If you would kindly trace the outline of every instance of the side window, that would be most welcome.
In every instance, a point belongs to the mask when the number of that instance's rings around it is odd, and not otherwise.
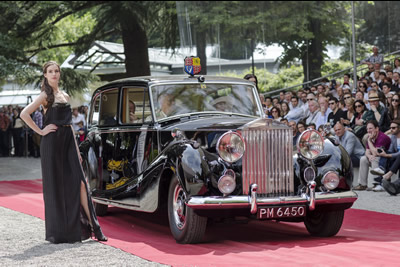
[[[99,121],[100,103],[100,94],[98,94],[95,98],[93,103],[92,105],[92,109],[90,113],[91,114],[89,118],[89,124],[92,125],[97,125]]]
[[[144,122],[151,121],[151,114],[148,95],[147,90],[143,87],[130,87],[128,88],[123,88],[123,95],[121,111],[121,122],[124,124],[143,124]]]
[[[118,97],[118,89],[116,88],[114,89],[110,89],[102,92],[100,96],[99,97],[99,108],[98,123],[101,127],[103,125],[106,126],[111,126],[116,125],[117,121],[117,117]]]

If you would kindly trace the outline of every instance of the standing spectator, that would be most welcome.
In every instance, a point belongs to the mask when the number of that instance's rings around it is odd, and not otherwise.
[[[377,152],[377,148],[388,149],[390,145],[391,141],[389,137],[379,130],[378,122],[374,120],[367,121],[367,131],[368,135],[365,155],[361,157],[358,181],[359,185],[354,188],[354,190],[366,190],[368,186],[369,172],[370,165],[373,170],[379,167],[379,157]]]
[[[0,156],[7,157],[10,155],[8,138],[8,129],[10,125],[10,121],[8,116],[5,113],[3,107],[0,107]]]
[[[370,67],[370,64],[378,63],[383,64],[384,60],[384,56],[381,54],[379,54],[379,50],[378,47],[374,46],[372,49],[373,55],[361,61],[361,63],[368,64]]]
[[[23,132],[23,128],[24,124],[20,117],[20,114],[18,109],[14,108],[13,111],[14,116],[13,117],[12,133],[14,146],[14,156],[18,157],[22,157],[23,156],[24,144],[24,140],[22,136]]]
[[[40,157],[40,148],[41,136],[37,133],[33,131],[32,133],[33,149],[33,156],[37,158],[38,157]],[[33,117],[32,118],[36,125],[41,129],[43,129],[43,115],[39,108],[33,113]]]
[[[361,157],[365,154],[365,150],[359,139],[350,131],[346,131],[344,125],[339,122],[339,123],[335,124],[334,129],[336,137],[336,141],[337,140],[339,144],[341,144],[348,153],[352,161],[354,167],[359,167]]]
[[[330,124],[332,128],[333,128],[336,123],[341,121],[341,119],[346,119],[347,115],[346,112],[339,108],[339,102],[337,98],[331,97],[329,100],[329,107],[330,107],[332,111],[328,116],[328,121]]]
[[[272,100],[273,106],[277,106],[275,105],[279,103],[279,99],[277,98],[273,98]]]
[[[308,118],[310,114],[309,102],[313,100],[315,100],[315,95],[312,93],[308,93],[306,96],[306,100],[305,104],[301,107],[303,110],[304,118]]]

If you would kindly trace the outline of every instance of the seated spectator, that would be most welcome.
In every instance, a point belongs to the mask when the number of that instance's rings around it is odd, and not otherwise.
[[[271,109],[271,113],[272,119],[277,121],[281,121],[282,118],[280,113],[280,109],[276,107],[274,107]]]
[[[324,97],[320,97],[318,98],[318,102],[320,109],[320,110],[317,116],[316,117],[315,122],[317,129],[321,125],[327,124],[328,120],[328,115],[333,111],[329,108],[328,103],[328,98]]]
[[[310,101],[315,100],[316,98],[314,94],[312,93],[308,93],[306,99],[306,103],[302,106],[304,117],[304,118],[308,118],[310,115],[310,109],[309,105]]]
[[[304,117],[303,109],[299,106],[298,97],[296,96],[292,96],[291,101],[292,107],[288,113],[285,117],[286,118],[287,118],[289,122],[293,120],[294,121],[297,123],[298,121]]]
[[[306,125],[303,121],[299,121],[297,124],[297,130],[299,133],[299,134],[303,133],[306,129]]]
[[[297,143],[298,138],[300,135],[300,134],[297,129],[297,125],[295,121],[294,122],[293,120],[288,122],[288,126],[290,126],[292,128],[293,132],[293,145],[296,145]]]
[[[336,139],[340,145],[341,144],[348,153],[352,161],[354,167],[359,167],[361,157],[365,154],[365,150],[359,139],[350,131],[346,131],[344,125],[339,122],[334,126],[334,128]]]
[[[284,90],[280,92],[279,95],[279,102],[282,102],[280,103],[284,102],[285,98],[285,95],[286,91]]]
[[[279,121],[282,123],[288,126],[288,120],[285,118],[283,118]]]
[[[372,49],[373,55],[370,56],[360,61],[362,62],[359,63],[368,64],[370,66],[371,64],[378,63],[383,64],[384,60],[384,56],[381,54],[379,54],[379,50],[378,47],[374,46]]]
[[[390,181],[391,177],[396,173],[397,173],[400,168],[400,149],[399,151],[400,145],[400,119],[396,119],[391,122],[390,127],[391,133],[390,137],[391,141],[389,149],[387,151],[383,150],[378,152],[378,156],[382,157],[379,163],[379,168],[371,170],[372,174],[382,175],[381,179],[382,178]]]
[[[383,113],[379,122],[379,126],[380,128],[383,132],[387,132],[388,131],[390,126],[390,122],[398,118],[400,118],[400,107],[399,109],[400,101],[400,96],[399,94],[395,94],[392,98],[391,104],[388,108],[384,109]]]
[[[348,127],[350,127],[350,122],[354,120],[355,113],[354,106],[354,102],[353,98],[350,97],[345,100],[346,106],[346,118],[342,118],[340,121],[342,124]]]
[[[330,124],[332,128],[333,128],[336,123],[341,121],[341,119],[346,119],[347,117],[347,116],[346,112],[339,108],[339,102],[337,98],[331,97],[329,100],[329,107],[330,107],[332,111],[328,116],[328,121]]]
[[[279,103],[279,99],[277,98],[273,98],[272,101],[272,105],[274,106]]]
[[[290,108],[287,102],[282,102],[281,105],[281,116],[284,117],[289,113],[290,109]]]
[[[393,75],[391,90],[392,92],[397,93],[400,91],[400,73],[398,72],[394,72]]]
[[[311,129],[316,130],[316,125],[313,123],[311,123],[307,125],[307,129]]]
[[[381,117],[383,113],[385,108],[383,108],[385,107],[380,105],[380,98],[379,98],[377,93],[372,89],[371,90],[369,93],[369,97],[368,101],[369,101],[370,110],[367,111],[367,116],[369,120],[373,119],[379,122]]]
[[[353,105],[354,107],[355,112],[354,119],[350,121],[350,125],[349,125],[352,132],[361,140],[363,137],[367,132],[366,127],[366,123],[368,120],[366,106],[364,102],[360,100],[356,100]]]
[[[268,96],[266,97],[265,98],[265,102],[264,100],[265,108],[268,112],[269,114],[273,106],[272,98]]]
[[[393,72],[395,73],[397,73],[395,72],[400,73],[400,58],[395,58],[394,61],[394,65]]]
[[[360,100],[364,102],[365,102],[364,97],[364,93],[360,91],[357,91],[355,95],[355,100]]]
[[[377,121],[373,120],[369,120],[367,123],[367,132],[368,134],[365,155],[361,157],[358,181],[359,184],[353,190],[366,190],[368,186],[369,172],[369,168],[375,169],[379,167],[379,157],[377,153],[377,148],[389,149],[391,141],[389,137],[379,130],[379,126]]]

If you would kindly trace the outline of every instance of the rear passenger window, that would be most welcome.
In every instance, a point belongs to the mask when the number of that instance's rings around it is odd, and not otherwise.
[[[148,98],[148,94],[146,89],[142,87],[132,87],[128,88],[123,88],[123,93],[121,109],[121,122],[124,124],[142,124],[146,121],[149,121],[149,118],[151,118],[151,113]]]
[[[117,118],[118,96],[118,90],[117,88],[111,89],[104,91],[97,95],[95,97],[91,112],[90,121],[91,125],[108,126],[112,126],[117,124]]]

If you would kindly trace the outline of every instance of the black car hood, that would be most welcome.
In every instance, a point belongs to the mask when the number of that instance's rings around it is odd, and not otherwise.
[[[198,117],[187,117],[172,121],[168,122],[164,122],[162,125],[162,129],[165,130],[170,131],[177,128],[183,131],[202,131],[219,130],[223,130],[236,129],[258,118],[241,117],[237,116],[231,116],[225,115],[227,116],[220,116]]]

